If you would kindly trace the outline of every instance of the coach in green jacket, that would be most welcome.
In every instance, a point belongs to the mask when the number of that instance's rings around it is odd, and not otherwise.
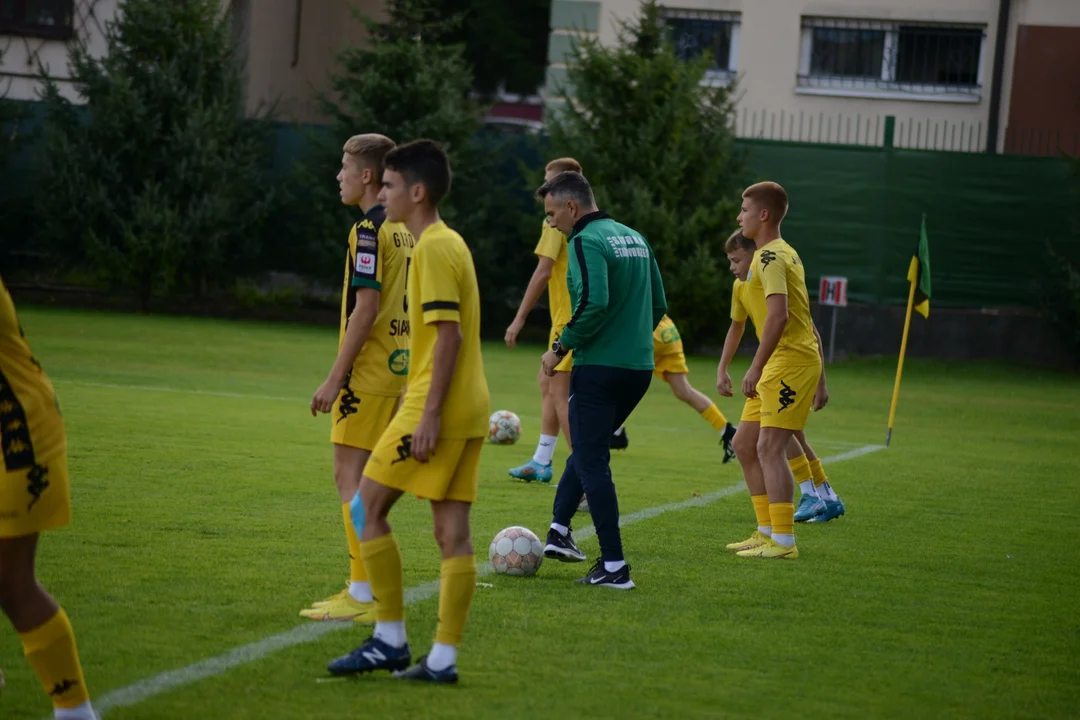
[[[640,233],[611,219],[606,212],[597,210],[591,186],[579,172],[562,172],[538,189],[549,223],[568,236],[568,278],[573,316],[542,360],[544,372],[553,376],[557,364],[571,349],[575,353],[570,383],[569,417],[572,451],[559,483],[553,509],[553,519],[545,547],[545,556],[572,563],[587,559],[574,542],[569,527],[582,493],[586,495],[601,548],[601,557],[580,583],[623,589],[634,588],[622,548],[617,497],[610,469],[610,437],[622,425],[647,391],[654,367],[653,333],[667,309],[661,277],[652,249]]]

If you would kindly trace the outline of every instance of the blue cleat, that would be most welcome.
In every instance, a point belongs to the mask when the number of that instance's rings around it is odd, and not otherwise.
[[[406,670],[395,672],[392,676],[399,679],[406,679],[445,684],[458,684],[458,672],[455,664],[437,671],[430,668],[427,664],[427,656],[425,655],[414,665]]]
[[[531,459],[526,463],[519,467],[513,468],[508,471],[511,477],[527,482],[531,482],[535,481],[545,483],[549,483],[552,479],[553,473],[551,464],[543,465]]]
[[[347,675],[362,674],[379,670],[398,671],[405,670],[411,662],[411,654],[408,644],[400,648],[396,648],[375,637],[371,637],[360,646],[348,654],[331,661],[328,666],[328,671],[334,675]]]
[[[826,512],[826,508],[825,501],[814,495],[804,494],[801,498],[797,509],[794,515],[795,522],[806,522]]]
[[[842,501],[838,498],[837,500],[824,500],[825,507],[825,511],[807,521],[812,523],[827,522],[837,518],[845,514],[845,507]]]

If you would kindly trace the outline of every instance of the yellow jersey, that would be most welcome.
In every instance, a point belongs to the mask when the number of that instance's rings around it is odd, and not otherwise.
[[[385,209],[377,204],[351,229],[345,271],[339,339],[339,351],[344,339],[348,322],[355,306],[357,288],[374,288],[380,292],[379,309],[369,334],[351,369],[349,385],[353,390],[371,395],[392,397],[399,395],[409,370],[409,324],[406,291],[407,275],[415,243],[414,239],[403,223],[385,222]]]
[[[555,228],[551,226],[544,220],[540,239],[534,251],[536,255],[549,258],[554,261],[550,278],[547,285],[550,316],[553,328],[560,329],[568,323],[573,313],[567,281],[568,261],[568,244],[566,236]]]
[[[767,308],[765,298],[762,292],[751,292],[750,283],[742,281],[736,278],[733,286],[730,318],[738,322],[743,322],[749,317],[754,327],[757,338],[760,342],[762,331],[767,314]]]
[[[22,332],[11,296],[0,279],[0,441],[5,472],[23,471],[44,465],[67,450],[63,421],[52,384],[41,366],[33,356]]]
[[[480,339],[480,298],[472,255],[461,236],[441,221],[425,229],[416,243],[408,276],[408,300],[410,326],[410,363],[406,393],[396,421],[415,426],[420,421],[431,384],[438,322],[459,322],[462,339],[453,376],[441,409],[440,422],[440,437],[450,439],[480,438],[487,436],[490,411],[490,398],[484,370]]]
[[[751,296],[759,292],[762,298],[777,294],[787,295],[788,301],[788,319],[778,344],[768,364],[782,364],[792,366],[806,366],[820,363],[818,344],[814,334],[805,279],[805,269],[796,251],[782,239],[777,238],[755,252],[747,282]]]
[[[679,332],[673,321],[665,314],[655,329],[653,334],[654,350],[654,357],[659,357],[670,354],[682,353],[683,349]]]

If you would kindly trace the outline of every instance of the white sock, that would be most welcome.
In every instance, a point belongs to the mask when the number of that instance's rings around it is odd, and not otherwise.
[[[404,621],[385,622],[377,621],[375,625],[374,636],[379,639],[396,648],[400,648],[405,646],[407,641]]]
[[[773,534],[772,537],[773,541],[786,548],[792,547],[795,543],[794,534]]]
[[[758,532],[767,537],[772,537],[772,530],[771,526],[758,526]]]
[[[457,648],[451,645],[439,643],[435,643],[427,657],[426,662],[427,666],[432,670],[437,671],[443,670],[456,664],[457,652]]]
[[[97,716],[94,711],[89,700],[74,708],[54,708],[54,718],[57,720],[97,720]]]
[[[625,428],[621,427],[614,431],[613,435],[617,436],[621,436],[625,430],[623,429]]]
[[[800,490],[803,495],[809,495],[814,497],[818,497],[818,494],[815,488],[813,479],[809,479],[799,483]]]
[[[569,529],[567,526],[556,523],[552,523],[550,527],[564,537],[569,533]]]
[[[537,449],[534,455],[533,460],[539,464],[546,466],[551,465],[554,451],[557,441],[557,435],[549,435],[541,434]]]
[[[373,602],[373,597],[369,581],[350,581],[349,592],[352,598],[358,602]]]
[[[608,572],[615,572],[621,569],[626,565],[625,561],[605,561],[604,564],[605,570]]]
[[[832,501],[836,501],[840,499],[832,488],[830,483],[827,481],[816,487],[817,493],[820,498]]]

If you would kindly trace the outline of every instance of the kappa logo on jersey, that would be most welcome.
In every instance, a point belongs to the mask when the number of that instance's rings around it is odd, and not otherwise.
[[[776,260],[777,256],[775,252],[770,250],[763,250],[760,254],[761,263],[764,270],[771,262]]]
[[[795,402],[795,398],[797,394],[791,387],[781,380],[781,384],[782,388],[779,394],[779,399],[781,406],[778,413],[786,409]]]
[[[368,274],[374,274],[376,263],[376,256],[371,253],[358,253],[357,258],[356,270],[361,273]]]

